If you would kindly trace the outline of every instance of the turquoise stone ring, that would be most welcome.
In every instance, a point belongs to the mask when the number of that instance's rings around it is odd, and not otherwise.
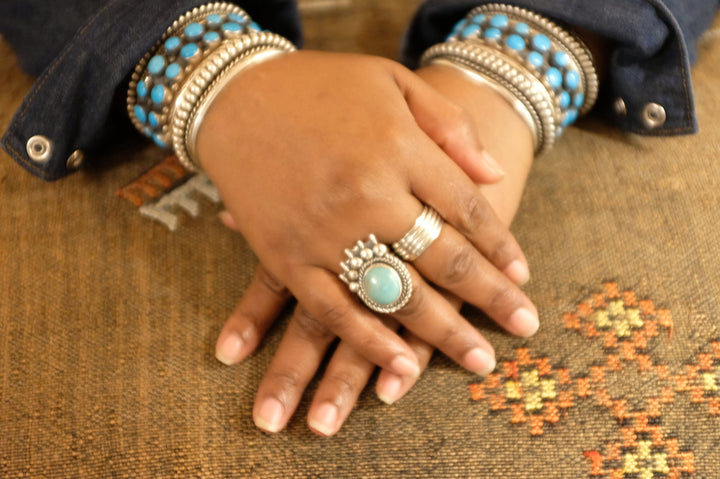
[[[386,314],[396,312],[406,305],[410,298],[412,289],[412,282],[408,269],[401,259],[391,252],[387,246],[378,242],[374,235],[370,235],[369,240],[365,242],[359,241],[354,248],[345,250],[348,259],[341,263],[344,272],[339,276],[348,286],[351,291],[357,294],[360,298],[371,310]]]

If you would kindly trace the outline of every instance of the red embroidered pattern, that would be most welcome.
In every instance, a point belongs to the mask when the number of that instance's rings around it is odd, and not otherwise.
[[[509,414],[511,424],[525,424],[532,436],[542,436],[547,425],[555,425],[568,415],[577,401],[589,400],[607,411],[618,428],[617,440],[585,453],[593,477],[650,479],[688,477],[695,472],[694,453],[683,449],[677,437],[668,437],[663,429],[662,415],[664,406],[674,402],[679,393],[694,404],[705,404],[710,417],[720,416],[720,341],[711,342],[711,351],[698,353],[695,362],[675,371],[650,356],[650,347],[662,331],[672,337],[673,323],[669,309],[656,309],[651,300],[638,301],[633,291],[618,292],[617,283],[605,283],[603,291],[580,303],[574,312],[563,315],[565,329],[577,332],[592,341],[599,341],[605,353],[605,362],[589,367],[589,374],[572,376],[568,369],[554,366],[547,357],[535,357],[529,348],[517,348],[513,359],[499,362],[498,371],[491,374],[482,382],[471,384],[469,388],[473,400],[487,403],[491,411]],[[641,405],[630,405],[626,399],[614,397],[608,388],[608,376],[622,373],[625,368],[636,368],[644,375],[651,375],[658,386],[656,393],[641,397]]]

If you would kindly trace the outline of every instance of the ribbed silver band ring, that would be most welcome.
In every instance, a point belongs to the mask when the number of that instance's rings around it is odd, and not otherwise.
[[[423,254],[432,243],[440,234],[443,223],[443,219],[435,210],[428,206],[425,206],[424,210],[416,220],[414,225],[402,239],[392,245],[395,253],[407,261],[413,261]]]

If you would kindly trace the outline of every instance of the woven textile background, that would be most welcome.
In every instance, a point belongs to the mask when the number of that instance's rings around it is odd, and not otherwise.
[[[304,424],[310,394],[285,432],[268,436],[254,427],[251,417],[254,393],[283,330],[277,327],[253,357],[231,369],[214,360],[214,343],[221,326],[249,282],[256,260],[242,240],[226,231],[217,219],[218,205],[201,198],[198,219],[182,213],[176,233],[141,216],[135,206],[114,194],[163,158],[154,148],[131,142],[92,160],[82,172],[50,185],[33,178],[0,152],[0,478],[130,477],[347,478],[425,477],[522,478],[720,478],[720,295],[718,206],[720,202],[720,41],[705,41],[693,75],[702,133],[689,137],[654,139],[625,135],[592,117],[566,133],[553,152],[536,162],[513,230],[529,258],[534,279],[525,288],[540,310],[542,327],[530,341],[508,337],[471,308],[464,311],[493,342],[498,358],[498,371],[482,382],[438,354],[413,390],[393,407],[382,404],[368,387],[340,434],[330,439],[314,436]],[[395,55],[399,35],[417,1],[357,0],[339,10],[306,10],[309,47]],[[9,46],[0,43],[0,126],[3,130],[32,81],[20,72]]]

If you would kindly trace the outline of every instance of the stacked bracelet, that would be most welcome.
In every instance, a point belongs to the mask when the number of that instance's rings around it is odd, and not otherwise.
[[[173,23],[153,49],[139,62],[132,76],[128,91],[127,102],[128,114],[135,127],[162,148],[173,148],[182,164],[189,170],[200,170],[194,145],[198,127],[210,103],[231,78],[245,67],[283,52],[294,51],[293,45],[281,36],[261,30],[242,9],[235,5],[217,2],[198,7],[185,14]]]
[[[528,125],[532,134],[536,153],[547,151],[567,126],[573,123],[579,114],[587,112],[596,101],[598,90],[597,76],[589,51],[581,41],[546,18],[521,8],[498,4],[488,4],[475,9],[457,24],[445,43],[431,47],[422,57],[421,64],[441,63],[458,68],[476,80],[493,88],[509,101]]]

